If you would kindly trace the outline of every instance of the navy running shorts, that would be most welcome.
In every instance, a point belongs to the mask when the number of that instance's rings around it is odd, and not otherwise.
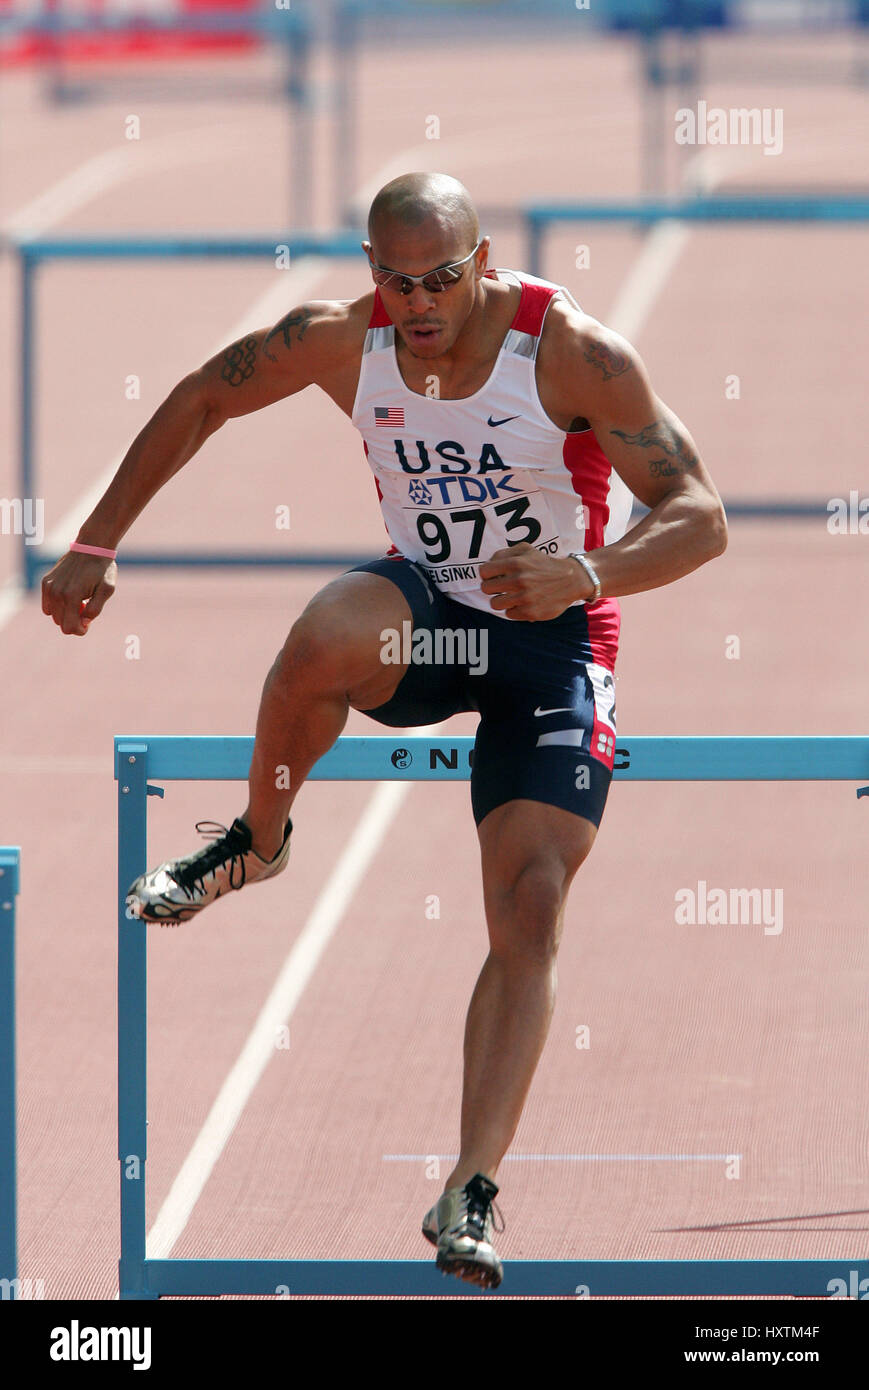
[[[388,578],[401,590],[410,605],[413,627],[393,637],[394,659],[411,661],[390,701],[365,713],[380,724],[401,728],[438,723],[459,712],[478,711],[481,716],[475,739],[471,776],[472,809],[477,825],[496,807],[518,798],[551,804],[600,824],[611,780],[616,745],[614,673],[594,658],[584,606],[571,607],[553,621],[513,621],[454,600],[432,585],[422,569],[404,557],[384,557],[354,568]]]

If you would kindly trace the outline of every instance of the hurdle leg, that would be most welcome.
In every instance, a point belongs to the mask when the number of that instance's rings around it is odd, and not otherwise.
[[[120,1203],[121,1249],[119,1265],[119,1292],[121,1300],[157,1298],[146,1289],[145,1257],[146,1249],[145,1171],[146,1151],[146,924],[126,916],[125,895],[130,883],[147,868],[147,743],[131,743],[118,745],[116,770],[118,789],[118,1155],[120,1162]]]
[[[18,1290],[17,1243],[16,1136],[15,981],[15,896],[18,890],[18,849],[0,847],[0,1299],[14,1299]]]

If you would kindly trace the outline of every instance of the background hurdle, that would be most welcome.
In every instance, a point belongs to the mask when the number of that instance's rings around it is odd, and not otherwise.
[[[125,915],[125,892],[131,881],[147,867],[147,797],[164,793],[152,780],[245,780],[253,748],[253,738],[129,736],[115,738],[115,776],[118,783],[118,1023],[119,1027],[118,1116],[121,1215],[120,1298],[155,1299],[165,1295],[275,1294],[280,1285],[296,1295],[472,1295],[479,1291],[454,1279],[445,1284],[432,1259],[406,1261],[147,1259],[145,1205],[147,1016],[146,927]],[[841,1260],[769,1260],[635,1261],[609,1260],[509,1261],[503,1291],[507,1295],[573,1295],[583,1285],[591,1295],[762,1295],[828,1297],[830,1281],[856,1268],[858,1280],[869,1277],[869,1258]],[[636,738],[620,742],[616,755],[616,778],[651,781],[861,781],[869,777],[869,736],[816,738],[764,737]],[[341,738],[309,775],[316,780],[467,780],[473,739],[466,737],[397,737]]]
[[[786,194],[766,195],[696,196],[598,201],[534,203],[522,209],[526,241],[525,265],[530,273],[545,277],[546,236],[551,227],[567,224],[624,224],[646,232],[666,221],[681,221],[716,226],[732,223],[747,224],[852,226],[869,223],[869,197],[862,193],[835,195],[804,195]],[[829,515],[826,498],[807,501],[777,498],[766,500],[725,498],[725,506],[729,519],[825,521]],[[647,510],[635,500],[632,522]]]
[[[274,267],[278,251],[292,259],[311,255],[334,258],[361,256],[360,243],[366,233],[333,235],[302,232],[271,237],[166,236],[21,239],[15,244],[20,263],[20,385],[19,390],[20,498],[35,498],[39,492],[34,459],[35,450],[36,350],[37,340],[36,273],[40,264],[63,261],[236,258],[258,260]],[[344,552],[263,555],[262,551],[213,551],[153,552],[133,549],[124,552],[125,565],[143,567],[282,567],[298,565],[348,568],[371,557]],[[42,570],[53,565],[61,556],[47,552],[44,546],[32,546],[21,532],[21,578],[28,591],[36,588]]]
[[[543,275],[544,241],[548,228],[555,224],[583,222],[632,224],[646,229],[666,220],[708,223],[814,223],[847,225],[869,221],[869,197],[862,194],[836,196],[796,195],[751,196],[697,196],[666,199],[537,203],[524,208],[527,238],[526,267],[531,274]]]
[[[117,260],[140,261],[187,259],[250,259],[272,266],[279,250],[293,261],[308,255],[332,259],[359,259],[364,230],[343,230],[335,234],[297,231],[266,237],[185,236],[19,238],[13,243],[20,269],[19,499],[39,497],[36,439],[38,309],[37,304],[37,270],[45,263]],[[690,197],[675,199],[533,204],[522,209],[528,271],[536,275],[544,274],[546,233],[552,226],[568,223],[625,223],[645,231],[666,220],[696,222],[714,226],[724,223],[821,224],[839,226],[869,223],[869,195],[833,196]],[[133,548],[124,550],[124,567],[245,568],[330,567],[349,568],[371,556],[339,551],[292,551],[273,553],[223,549],[152,551]],[[724,498],[730,519],[827,521],[827,499],[807,500]],[[42,573],[61,557],[43,545],[33,545],[20,526],[20,577],[27,591],[36,590]],[[635,501],[632,522],[648,510]]]
[[[197,56],[242,54],[255,49],[272,51],[277,71],[269,82],[223,78],[219,93],[227,102],[271,100],[282,105],[292,149],[288,194],[288,222],[300,223],[296,209],[309,209],[314,194],[313,119],[317,98],[311,74],[314,17],[306,3],[238,5],[207,6],[176,4],[155,8],[117,6],[99,1],[84,10],[60,0],[44,0],[33,7],[0,11],[0,60],[17,52],[39,62],[44,73],[44,95],[57,106],[116,99],[157,102],[172,100],[197,101],[215,95],[214,79],[194,71]],[[141,72],[142,61],[157,69],[149,74]]]
[[[19,890],[19,848],[0,846],[0,1299],[14,1299],[17,1291],[17,1196],[16,1173],[15,949],[15,924],[16,896]]]

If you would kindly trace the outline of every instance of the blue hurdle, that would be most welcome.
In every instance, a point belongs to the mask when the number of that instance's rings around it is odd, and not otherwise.
[[[19,891],[19,849],[15,847],[0,847],[0,1299],[15,1299],[18,1285],[17,1252],[16,1120],[15,927],[16,897]]]
[[[827,227],[869,223],[869,195],[780,195],[689,196],[677,198],[657,198],[529,204],[522,209],[526,235],[526,267],[533,275],[544,275],[545,237],[551,226],[569,224],[624,224],[647,230],[665,220],[719,225],[725,223],[754,224],[822,224]],[[828,499],[726,499],[725,508],[729,518],[755,521],[788,520],[826,522],[829,517]],[[633,520],[645,515],[646,509],[635,502]]]
[[[724,222],[755,223],[820,223],[830,227],[869,222],[869,196],[859,194],[836,196],[805,195],[699,196],[664,199],[639,199],[530,204],[523,209],[526,231],[526,268],[531,273],[541,276],[545,233],[551,225],[569,223],[621,223],[647,228],[666,220],[685,221],[718,224]]]
[[[21,238],[12,242],[20,263],[19,487],[21,503],[39,495],[35,473],[35,416],[37,343],[37,270],[45,263],[63,261],[241,258],[259,260],[274,267],[278,251],[291,259],[302,256],[341,258],[360,256],[364,231],[325,235],[314,232],[277,233],[274,237],[164,236]],[[199,551],[147,551],[134,548],[124,551],[124,566],[165,567],[280,567],[307,566],[349,568],[372,558],[370,553],[325,552]],[[21,526],[20,571],[26,590],[36,589],[41,572],[61,557],[42,546],[32,545]]]
[[[147,797],[164,793],[154,780],[246,780],[253,748],[253,738],[133,736],[115,738],[115,776],[118,783],[118,890],[119,988],[118,1155],[120,1162],[121,1246],[119,1268],[120,1298],[146,1300],[168,1295],[275,1294],[281,1285],[296,1295],[445,1295],[445,1283],[433,1260],[148,1259],[146,1255],[145,1168],[147,1142],[146,1043],[146,925],[125,915],[127,886],[147,868]],[[593,1296],[714,1295],[828,1296],[832,1282],[856,1270],[858,1280],[869,1279],[869,1259],[712,1261],[520,1260],[508,1262],[503,1294],[574,1296],[582,1288]],[[869,737],[790,738],[786,737],[644,738],[619,740],[615,777],[643,781],[866,781],[869,777]],[[316,764],[310,775],[313,780],[465,781],[469,774],[474,739],[447,735],[439,737],[344,737]],[[452,1279],[449,1295],[475,1296],[480,1290]]]

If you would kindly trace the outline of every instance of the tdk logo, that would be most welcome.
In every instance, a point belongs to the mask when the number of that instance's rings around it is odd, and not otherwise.
[[[439,503],[447,505],[459,502],[487,502],[515,494],[524,495],[524,489],[514,485],[514,474],[508,473],[496,478],[460,477],[431,475],[425,483],[415,480],[410,483],[408,491],[409,500],[419,506]]]
[[[472,472],[483,474],[495,470],[504,470],[508,467],[493,444],[487,442],[483,445],[478,459],[474,460],[468,457],[462,444],[453,440],[443,441],[430,447],[422,440],[415,440],[416,460],[409,458],[402,439],[396,438],[393,442],[396,455],[403,471],[416,474],[430,471],[433,465],[430,452],[438,456],[433,462],[440,467],[440,473],[465,474]]]

